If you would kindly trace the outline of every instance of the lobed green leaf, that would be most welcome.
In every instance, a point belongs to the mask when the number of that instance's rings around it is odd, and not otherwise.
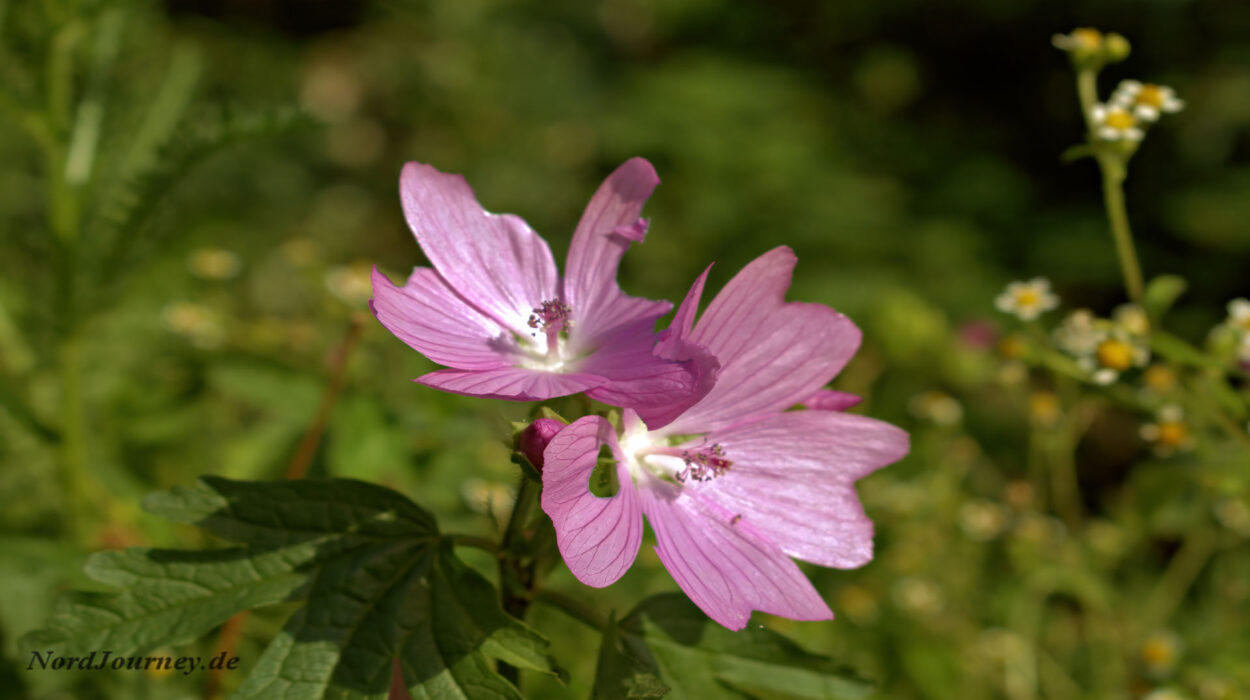
[[[240,546],[199,552],[141,549],[95,554],[86,568],[91,579],[122,589],[117,593],[85,594],[63,604],[46,627],[21,640],[25,647],[72,656],[106,648],[121,656],[186,643],[201,637],[239,611],[289,601],[304,602],[259,659],[236,693],[241,698],[387,698],[396,658],[406,686],[414,698],[521,698],[516,688],[493,670],[490,659],[553,675],[562,673],[547,653],[548,641],[501,609],[493,585],[453,556],[450,540],[441,536],[432,517],[405,497],[382,487],[352,480],[332,479],[253,483],[204,476],[197,486],[152,495],[144,501],[146,509],[176,521],[192,523]]]
[[[758,692],[782,697],[843,699],[864,698],[873,691],[872,685],[829,658],[807,652],[786,637],[758,624],[738,632],[729,631],[709,619],[681,593],[670,593],[647,598],[618,624],[605,631],[593,696],[604,699],[652,697],[689,698],[749,698]]]

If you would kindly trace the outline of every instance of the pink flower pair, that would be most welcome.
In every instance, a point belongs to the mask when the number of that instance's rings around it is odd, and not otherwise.
[[[637,218],[659,179],[648,162],[635,158],[618,168],[594,194],[574,234],[562,283],[545,242],[517,217],[484,213],[464,180],[415,163],[405,167],[400,181],[406,217],[434,268],[416,268],[405,287],[396,287],[375,270],[373,310],[383,326],[432,360],[450,366],[416,380],[446,391],[495,398],[540,400],[579,392],[625,410],[621,435],[601,416],[584,416],[556,433],[544,450],[542,507],[553,520],[562,557],[579,581],[598,588],[613,583],[629,568],[641,547],[644,513],[655,533],[657,554],[684,592],[713,619],[731,630],[744,628],[753,609],[799,620],[830,619],[832,612],[790,557],[844,569],[861,566],[872,558],[872,527],[855,494],[854,480],[907,454],[908,435],[892,425],[841,412],[857,400],[823,388],[857,351],[861,333],[850,320],[826,306],[784,301],[796,259],[790,248],[779,247],[754,260],[733,278],[694,322],[708,270],[698,277],[667,329],[656,335],[653,326],[672,304],[629,297],[616,285],[615,274],[626,247],[644,237],[647,222]],[[588,484],[603,445],[615,456],[619,492],[606,498],[591,493]]]

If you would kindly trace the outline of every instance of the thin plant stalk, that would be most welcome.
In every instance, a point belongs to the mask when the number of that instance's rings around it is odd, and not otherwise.
[[[1140,303],[1143,292],[1143,277],[1136,253],[1124,199],[1123,184],[1126,177],[1126,154],[1112,153],[1104,149],[1094,148],[1094,154],[1101,172],[1105,207],[1112,237],[1116,250],[1128,298],[1134,303]],[[1097,103],[1096,70],[1087,68],[1077,72],[1077,89],[1082,111],[1088,130],[1090,143],[1094,144],[1096,140],[1092,115],[1093,108]]]

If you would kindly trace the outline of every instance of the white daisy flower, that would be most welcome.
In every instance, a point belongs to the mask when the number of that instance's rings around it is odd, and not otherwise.
[[[1157,410],[1155,422],[1144,424],[1139,431],[1140,437],[1151,445],[1155,453],[1161,456],[1167,456],[1179,451],[1188,451],[1193,449],[1195,442],[1181,407],[1170,403]]]
[[[1162,113],[1175,113],[1184,108],[1184,102],[1178,98],[1171,87],[1146,83],[1134,80],[1123,80],[1113,93],[1110,103],[1132,113],[1137,120],[1144,122],[1155,122]]]
[[[1250,337],[1250,300],[1243,298],[1240,298],[1230,301],[1227,306],[1228,316],[1226,323],[1245,337]]]
[[[1054,331],[1054,337],[1057,345],[1063,350],[1073,356],[1080,357],[1093,354],[1103,336],[1102,332],[1096,325],[1094,316],[1088,309],[1081,309],[1070,313]]]
[[[1026,282],[1018,281],[1009,283],[1005,289],[995,300],[995,306],[999,311],[1012,314],[1025,321],[1035,320],[1044,312],[1054,309],[1058,304],[1058,298],[1050,289],[1050,284],[1047,279],[1039,277]]]
[[[1140,128],[1137,118],[1126,108],[1113,104],[1098,103],[1092,108],[1090,113],[1095,135],[1101,140],[1114,142],[1118,141],[1139,142],[1144,136],[1144,131]]]
[[[1094,350],[1077,356],[1077,365],[1089,373],[1093,382],[1100,385],[1108,385],[1115,382],[1122,373],[1136,367],[1145,367],[1150,361],[1150,351],[1140,338],[1131,334],[1123,328],[1114,326],[1109,329],[1097,328],[1091,338]]]

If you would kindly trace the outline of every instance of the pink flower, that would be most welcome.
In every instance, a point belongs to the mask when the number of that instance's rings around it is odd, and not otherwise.
[[[541,400],[582,392],[605,403],[632,408],[649,420],[661,425],[698,399],[697,391],[708,388],[715,369],[690,356],[668,359],[653,354],[655,321],[671,308],[671,303],[626,296],[615,281],[620,259],[631,242],[642,242],[648,225],[638,214],[660,180],[648,161],[634,157],[606,178],[589,202],[571,241],[565,278],[561,281],[549,246],[518,216],[485,212],[462,176],[445,174],[421,163],[407,163],[400,177],[400,191],[406,219],[433,268],[417,267],[402,288],[394,285],[374,268],[372,311],[390,332],[431,360],[451,368],[424,375],[415,381],[437,389],[474,396],[519,400]]]
[[[644,513],[656,535],[658,556],[684,592],[710,617],[729,629],[743,629],[753,609],[798,620],[831,619],[832,613],[791,557],[838,568],[859,567],[872,559],[872,523],[865,516],[853,486],[857,479],[904,456],[909,446],[904,431],[873,419],[832,410],[786,411],[806,398],[839,398],[817,392],[842,369],[858,348],[861,333],[850,320],[824,305],[784,302],[796,259],[788,248],[774,249],[749,264],[719,293],[694,326],[693,322],[707,271],[697,279],[659,345],[697,344],[720,360],[720,374],[712,391],[665,426],[651,430],[635,412],[626,410],[620,437],[605,419],[591,415],[574,422],[554,437],[544,453],[542,507],[554,522],[560,552],[577,579],[597,588],[614,583],[631,565],[641,545]],[[608,499],[593,495],[587,486],[602,445],[607,444],[615,457],[620,490]]]

